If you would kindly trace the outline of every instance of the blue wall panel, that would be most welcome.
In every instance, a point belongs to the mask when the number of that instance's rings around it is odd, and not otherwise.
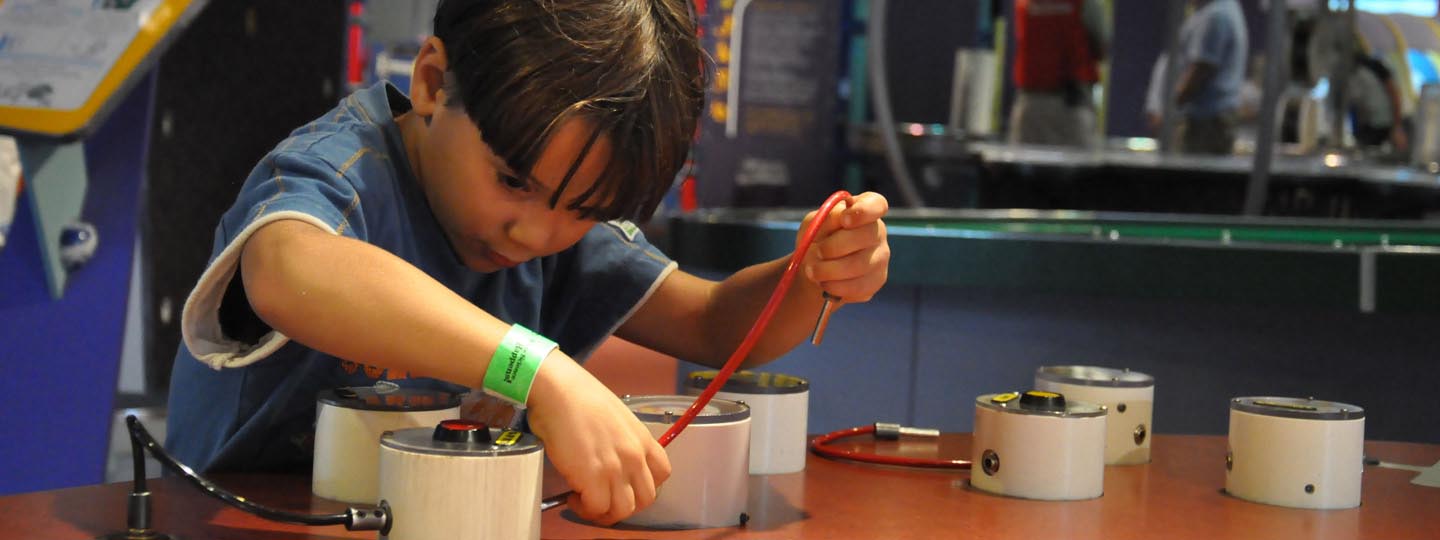
[[[64,298],[52,301],[46,287],[30,205],[19,204],[7,246],[0,253],[0,393],[2,406],[0,432],[7,440],[0,448],[0,495],[99,483],[103,480],[111,415],[117,380],[131,270],[154,79],[149,76],[127,96],[99,130],[84,142],[89,181],[82,217],[96,226],[100,244],[91,262],[70,275]]]

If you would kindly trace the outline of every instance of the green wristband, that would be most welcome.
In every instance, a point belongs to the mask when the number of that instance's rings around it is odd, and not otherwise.
[[[514,324],[505,336],[492,357],[483,382],[483,392],[522,408],[525,406],[535,376],[543,360],[556,347],[556,343],[518,324]]]

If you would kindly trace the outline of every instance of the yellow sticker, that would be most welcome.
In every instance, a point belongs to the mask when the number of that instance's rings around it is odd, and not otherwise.
[[[1061,396],[1059,394],[1052,392],[1036,390],[1032,390],[1025,393],[1034,397],[1043,398],[1056,398]]]
[[[993,397],[991,401],[994,403],[1005,403],[1013,400],[1019,397],[1019,392],[1009,392],[1011,393],[999,394]]]
[[[504,430],[495,442],[496,445],[509,446],[516,444],[520,439],[523,433],[513,430]]]

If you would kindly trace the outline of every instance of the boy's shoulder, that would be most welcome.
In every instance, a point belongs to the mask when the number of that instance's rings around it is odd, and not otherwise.
[[[345,176],[353,172],[368,172],[369,165],[378,163],[389,164],[392,160],[391,154],[404,147],[395,140],[400,134],[383,101],[378,106],[374,103],[376,88],[359,90],[341,100],[337,106],[318,118],[294,130],[270,152],[269,158],[278,164],[289,162],[321,162],[339,176]],[[384,88],[378,88],[381,100],[385,99]],[[390,172],[388,165],[383,170]]]
[[[639,226],[629,220],[619,219],[604,222],[604,226],[608,227],[618,238],[632,244],[635,243],[637,236],[643,237]]]
[[[367,146],[384,146],[388,130],[397,129],[387,110],[378,111],[367,94],[371,91],[367,89],[355,92],[344,98],[332,109],[314,120],[293,130],[286,140],[277,145],[276,151],[313,152],[335,150],[350,151]]]

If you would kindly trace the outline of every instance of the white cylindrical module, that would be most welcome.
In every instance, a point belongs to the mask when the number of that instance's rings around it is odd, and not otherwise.
[[[748,460],[750,429],[750,409],[745,404],[730,400],[712,399],[688,427],[665,448],[671,464],[671,476],[661,487],[653,504],[624,520],[627,524],[654,528],[685,529],[734,526],[740,524],[748,502]],[[681,416],[695,399],[687,396],[625,396],[624,401],[657,439]]]
[[[543,464],[543,445],[535,436],[517,431],[489,428],[480,423],[466,420],[446,420],[432,429],[414,428],[387,433],[380,441],[380,464],[379,489],[380,499],[390,506],[392,521],[387,540],[482,540],[501,539],[538,540],[540,536],[540,498]]]
[[[379,500],[377,488],[379,441],[384,432],[422,426],[431,427],[441,421],[459,417],[460,397],[455,393],[433,390],[399,388],[392,383],[384,382],[372,387],[351,387],[328,390],[319,393],[312,475],[312,491],[316,496],[356,504],[374,504]]]
[[[1036,370],[1034,381],[1035,389],[1063,394],[1068,399],[1105,406],[1107,410],[1106,465],[1144,464],[1151,460],[1151,435],[1153,431],[1154,379],[1149,375],[1128,370],[1089,366],[1044,366]]]
[[[807,455],[807,429],[809,382],[803,378],[775,373],[739,371],[733,374],[715,397],[745,403],[751,410],[749,465],[749,474],[781,474],[804,471]],[[717,371],[692,372],[687,380],[686,393],[697,397],[715,378]]]
[[[1098,405],[1075,401],[1067,402],[1064,396],[1053,392],[1031,391],[981,395],[976,399],[971,484],[978,489],[997,494],[1037,500],[1079,500],[1100,497],[1103,493],[1106,421],[1106,410]]]
[[[1226,464],[1226,492],[1241,499],[1286,507],[1314,509],[1340,509],[1358,507],[1361,502],[1361,483],[1363,467],[1364,409],[1355,405],[1310,399],[1278,397],[1242,397],[1231,399]]]

